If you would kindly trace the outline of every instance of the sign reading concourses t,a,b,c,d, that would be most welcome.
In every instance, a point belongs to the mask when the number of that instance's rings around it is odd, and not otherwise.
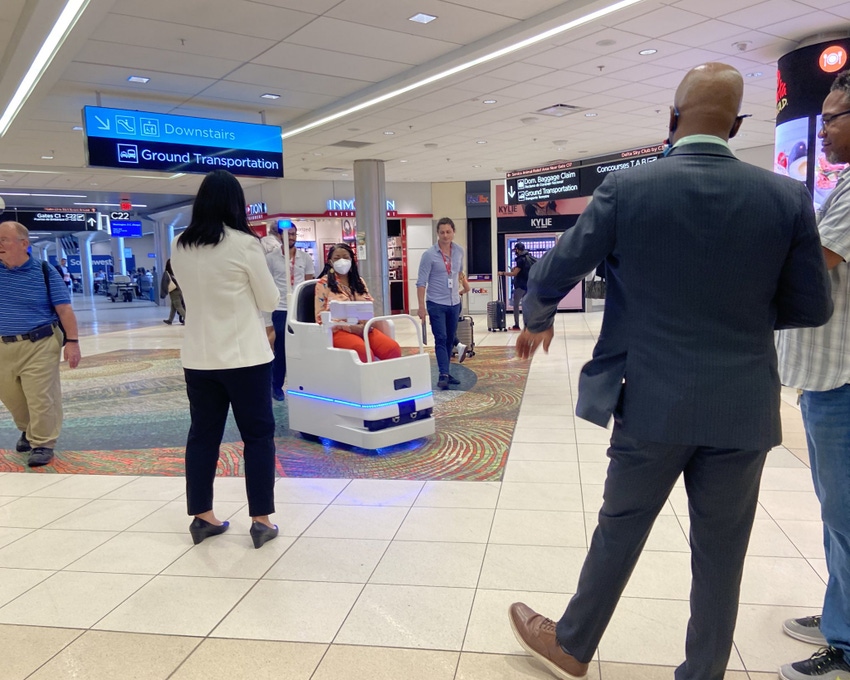
[[[205,173],[218,169],[225,169],[236,175],[283,178],[283,147],[280,127],[255,124],[97,107],[85,107],[84,115],[89,165],[117,168],[124,170],[152,170],[166,172]]]

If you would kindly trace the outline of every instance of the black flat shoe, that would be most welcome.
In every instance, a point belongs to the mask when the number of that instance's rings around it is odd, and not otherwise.
[[[206,538],[224,533],[229,528],[229,522],[225,521],[220,525],[215,525],[195,516],[189,528],[194,544],[196,545],[202,542]]]
[[[255,549],[259,549],[262,545],[278,536],[279,532],[277,525],[272,528],[260,522],[253,521],[250,530],[250,534],[252,538]]]

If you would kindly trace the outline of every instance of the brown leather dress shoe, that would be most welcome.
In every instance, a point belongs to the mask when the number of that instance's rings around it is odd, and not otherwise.
[[[582,680],[586,677],[589,664],[580,662],[572,656],[563,651],[556,640],[555,622],[535,612],[523,603],[513,603],[509,609],[509,618],[514,635],[522,647],[549,670],[554,675],[562,680]]]

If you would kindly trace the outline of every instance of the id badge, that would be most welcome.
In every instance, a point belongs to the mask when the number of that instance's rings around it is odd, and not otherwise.
[[[451,290],[453,289],[453,281],[451,277],[449,277],[448,280],[448,289]]]

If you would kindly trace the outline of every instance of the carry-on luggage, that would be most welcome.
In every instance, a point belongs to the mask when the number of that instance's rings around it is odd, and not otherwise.
[[[462,315],[459,319],[456,333],[459,343],[466,346],[466,358],[471,357],[475,355],[474,330],[473,332],[474,323],[472,317]]]
[[[487,319],[489,331],[507,331],[506,320],[506,312],[502,284],[502,280],[497,280],[498,292],[498,299],[487,303]]]

